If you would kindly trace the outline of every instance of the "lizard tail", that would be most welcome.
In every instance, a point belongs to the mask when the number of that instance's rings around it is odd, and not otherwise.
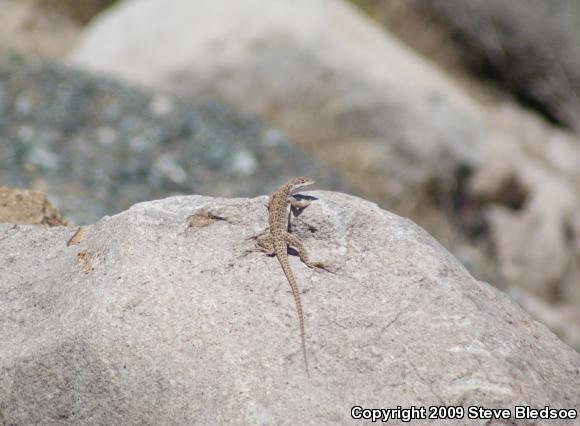
[[[294,276],[287,259],[284,261],[279,258],[281,266],[290,285],[294,299],[299,322],[301,345],[304,361],[307,376],[310,378],[309,367],[306,349],[304,319],[301,301],[298,287]]]

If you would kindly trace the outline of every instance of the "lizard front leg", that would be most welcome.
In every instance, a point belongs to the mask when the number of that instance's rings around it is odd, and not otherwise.
[[[310,205],[310,200],[299,200],[293,195],[288,195],[287,201],[291,207],[288,212],[287,223],[287,232],[291,232],[291,216],[292,214],[296,217],[301,213],[303,209]]]
[[[303,209],[311,204],[309,200],[299,200],[293,195],[292,195],[288,197],[288,203],[295,209]]]

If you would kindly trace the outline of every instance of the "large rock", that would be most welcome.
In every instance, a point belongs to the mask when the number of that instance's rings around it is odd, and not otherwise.
[[[60,65],[27,60],[15,55],[0,55],[0,181],[5,185],[43,190],[69,221],[76,223],[91,223],[106,214],[116,213],[137,202],[178,194],[203,193],[225,196],[254,195],[275,189],[275,180],[300,174],[314,175],[329,188],[339,188],[335,175],[289,141],[280,131],[266,127],[257,120],[243,116],[215,103],[205,104],[186,102],[165,95],[151,94]]]
[[[70,227],[41,228],[0,224],[0,331],[0,422],[13,424],[351,424],[350,411],[353,406],[388,408],[439,405],[495,407],[513,409],[514,405],[580,409],[580,356],[497,290],[472,278],[456,259],[417,225],[354,197],[330,192],[311,192],[317,199],[293,223],[293,232],[304,241],[314,258],[330,263],[334,273],[309,270],[293,256],[290,261],[300,286],[306,318],[307,349],[311,360],[312,378],[307,379],[301,357],[296,317],[288,285],[276,260],[255,251],[251,238],[266,226],[265,197],[250,199],[223,199],[198,196],[178,197],[139,204],[116,216],[107,217],[77,233]],[[440,424],[489,424],[489,420],[470,420],[466,417]]]
[[[399,43],[346,3],[339,0],[301,0],[291,1],[245,0],[233,2],[224,0],[143,0],[138,2],[121,2],[90,25],[81,42],[71,55],[71,62],[82,67],[107,73],[144,86],[196,99],[222,97],[241,110],[265,117],[284,129],[295,142],[343,168],[368,197],[388,199],[390,205],[408,200],[407,194],[433,181],[452,182],[456,170],[462,166],[472,166],[479,160],[482,139],[479,118],[471,102],[440,72]],[[381,185],[369,184],[369,176],[381,181]]]

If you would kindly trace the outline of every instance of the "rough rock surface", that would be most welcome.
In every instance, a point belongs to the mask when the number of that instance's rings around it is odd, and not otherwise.
[[[570,127],[580,130],[580,39],[580,3],[576,0],[513,0],[508,2],[501,0],[447,0],[429,1],[415,0],[416,4],[432,13],[456,32],[458,41],[468,48],[472,57],[478,57],[485,68],[500,79],[504,86],[553,119]]]
[[[480,159],[481,131],[479,119],[470,102],[444,75],[379,28],[347,3],[340,0],[299,0],[291,1],[245,0],[233,2],[224,0],[143,0],[138,2],[121,2],[97,19],[87,28],[79,45],[71,54],[71,61],[76,65],[121,77],[130,82],[192,98],[224,98],[239,109],[264,117],[282,128],[297,143],[342,168],[369,198],[389,198],[389,205],[407,200],[407,194],[433,180],[449,183],[460,165],[472,166]],[[381,180],[381,185],[366,185],[370,178]]]
[[[227,108],[214,104],[194,104],[162,95],[149,94],[60,65],[27,60],[15,55],[0,55],[0,184],[43,190],[69,221],[76,223],[91,223],[104,215],[118,212],[137,202],[178,194],[209,193],[224,196],[250,196],[273,190],[280,180],[302,174],[314,176],[329,189],[340,188],[335,175],[305,153],[291,144],[281,132],[264,126],[257,120],[243,117]]]
[[[5,187],[0,187],[0,223],[27,224],[37,224],[53,226],[61,225],[65,225],[66,222],[59,211],[49,202],[45,194],[37,191]]]
[[[250,238],[266,227],[265,197],[253,199],[223,199],[198,196],[178,197],[135,205],[131,209],[87,227],[75,244],[66,244],[76,229],[68,227],[45,228],[0,225],[0,333],[0,422],[7,424],[224,424],[350,424],[351,406],[378,407],[451,405],[511,408],[515,405],[580,409],[580,356],[497,290],[472,278],[460,263],[419,227],[368,202],[339,193],[310,192],[316,199],[293,223],[293,232],[304,241],[315,259],[330,262],[335,273],[309,270],[294,257],[290,261],[301,287],[306,319],[307,346],[311,361],[312,379],[306,377],[300,351],[296,317],[288,285],[276,260],[253,250],[255,243]],[[489,424],[489,420],[462,420],[437,424]]]

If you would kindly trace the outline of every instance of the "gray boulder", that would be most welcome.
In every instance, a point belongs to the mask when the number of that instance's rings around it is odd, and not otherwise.
[[[265,198],[233,199],[186,196],[144,203],[78,231],[70,227],[41,228],[25,225],[0,225],[0,366],[0,424],[351,424],[351,407],[380,408],[443,405],[514,409],[514,405],[580,409],[580,356],[497,290],[472,278],[462,265],[429,235],[413,223],[357,198],[333,192],[310,192],[316,199],[293,223],[293,230],[311,252],[311,258],[331,264],[333,272],[309,270],[293,255],[290,261],[302,291],[312,377],[308,380],[302,362],[295,311],[289,287],[276,260],[256,251],[252,238],[267,226]],[[438,424],[489,424],[489,420],[470,420],[465,413],[462,419],[442,421]]]
[[[349,171],[352,182],[368,181],[368,176],[373,176],[385,183],[379,185],[363,185],[366,197],[388,197],[390,203],[406,201],[406,194],[435,181],[442,181],[450,185],[459,166],[473,166],[481,159],[482,131],[476,107],[446,76],[381,29],[344,0],[306,0],[284,1],[254,0],[143,0],[138,2],[124,1],[105,12],[86,29],[79,44],[70,54],[70,62],[83,68],[108,74],[132,83],[194,99],[224,99],[240,110],[255,114],[282,128],[296,143],[328,161]]]

